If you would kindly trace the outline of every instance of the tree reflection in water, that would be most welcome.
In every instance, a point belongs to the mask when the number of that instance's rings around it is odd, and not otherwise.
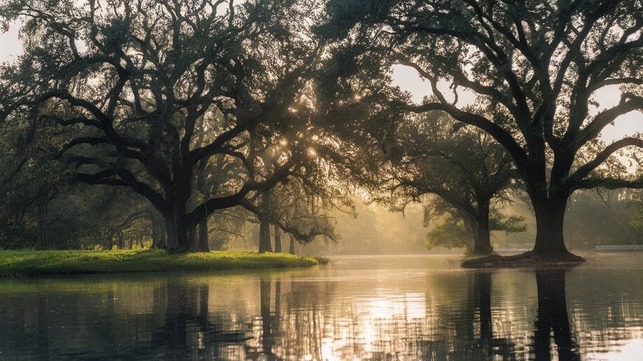
[[[263,359],[272,360],[276,358],[273,348],[275,340],[279,335],[279,326],[280,328],[279,315],[281,314],[280,303],[281,296],[280,287],[281,280],[276,280],[275,293],[275,309],[273,313],[272,308],[272,301],[273,282],[271,278],[267,277],[262,277],[259,284],[260,290],[260,315],[257,317],[253,317],[252,326],[252,333],[255,337],[244,345],[246,359],[253,360]]]
[[[442,327],[435,332],[427,335],[429,340],[422,343],[422,360],[485,360],[489,359],[500,360],[516,360],[516,345],[509,339],[494,336],[492,312],[492,272],[476,272],[467,274],[467,292],[462,303],[455,306],[451,312],[439,316],[445,319],[440,322]],[[453,335],[451,330],[455,331]]]
[[[328,282],[307,283],[275,277],[263,276],[255,283],[258,287],[258,312],[236,318],[237,324],[229,323],[230,314],[209,311],[209,285],[205,283],[192,284],[183,282],[170,283],[154,291],[154,313],[165,313],[165,322],[152,336],[152,348],[160,359],[230,359],[263,360],[301,359],[322,360],[362,359],[381,360],[406,359],[435,360],[514,360],[524,358],[551,360],[553,355],[560,360],[580,360],[579,349],[571,334],[565,296],[565,271],[536,271],[538,306],[531,347],[516,344],[515,335],[507,334],[500,337],[494,333],[494,307],[491,272],[474,272],[433,283],[431,291],[454,298],[452,303],[442,302],[441,308],[433,311],[426,298],[414,299],[405,295],[383,299],[359,297],[349,298],[350,303],[334,300],[334,287]],[[458,287],[449,293],[439,287]],[[423,313],[413,309],[418,306],[425,307]]]
[[[229,345],[242,345],[246,340],[246,333],[235,330],[225,330],[222,326],[219,315],[213,315],[209,313],[209,285],[205,283],[187,283],[176,280],[167,282],[167,284],[154,290],[153,310],[156,315],[165,313],[164,324],[152,333],[152,351],[157,359],[183,360],[188,359],[203,359],[210,360],[227,359],[235,354],[236,348],[230,348]]]
[[[617,271],[600,273],[592,270],[577,269],[568,273],[562,270],[529,272],[513,271],[486,272],[466,271],[418,273],[412,280],[397,276],[382,279],[382,274],[361,273],[362,278],[303,276],[293,273],[163,277],[116,281],[88,278],[81,283],[64,280],[17,280],[2,288],[3,310],[0,314],[0,342],[0,359],[260,360],[537,360],[572,360],[600,358],[604,354],[621,350],[625,344],[639,345],[643,329],[640,300],[643,295],[637,277],[623,278]]]
[[[536,275],[538,294],[538,310],[537,319],[535,323],[534,346],[534,352],[537,360],[551,360],[551,336],[553,333],[553,337],[556,347],[559,360],[571,361],[580,360],[579,348],[571,334],[566,300],[565,277],[565,270],[537,270]]]
[[[538,302],[538,315],[533,332],[533,347],[515,344],[515,335],[509,334],[499,337],[494,334],[494,312],[492,297],[492,272],[475,272],[466,274],[466,291],[463,298],[437,312],[428,310],[422,319],[409,315],[409,299],[405,297],[389,298],[390,302],[403,304],[389,305],[389,315],[382,314],[382,308],[387,309],[386,301],[374,299],[352,299],[353,305],[338,304],[332,305],[316,297],[329,294],[304,283],[292,284],[285,296],[287,306],[292,308],[280,309],[281,280],[261,279],[261,306],[262,332],[260,336],[263,353],[259,349],[247,353],[254,360],[306,359],[323,360],[361,359],[382,360],[413,359],[428,360],[514,360],[526,358],[541,360],[551,360],[553,351],[559,360],[580,360],[578,347],[571,334],[565,299],[565,271],[536,271]],[[550,332],[554,338],[554,343],[550,343]],[[455,288],[459,285],[446,282]],[[405,310],[399,314],[394,310]]]

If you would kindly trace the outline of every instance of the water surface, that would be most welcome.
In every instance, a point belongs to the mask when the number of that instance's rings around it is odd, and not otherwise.
[[[0,360],[96,360],[100,359],[143,360],[541,360],[640,360],[643,353],[643,252],[591,254],[588,263],[572,270],[534,271],[521,270],[477,271],[459,269],[455,256],[427,256],[336,257],[329,265],[315,269],[287,271],[197,274],[160,274],[42,278],[0,279]]]

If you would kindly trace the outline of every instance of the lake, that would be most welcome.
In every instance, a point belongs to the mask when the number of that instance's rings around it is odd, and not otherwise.
[[[333,258],[330,264],[315,269],[232,273],[152,274],[0,279],[0,360],[424,360],[641,360],[643,353],[643,252],[587,254],[587,264],[568,270],[515,270],[477,271],[459,269],[456,256],[351,256]]]

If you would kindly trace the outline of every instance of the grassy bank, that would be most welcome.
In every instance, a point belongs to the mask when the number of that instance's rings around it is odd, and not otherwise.
[[[21,250],[19,251],[0,251],[0,276],[22,276],[78,274],[115,273],[148,272],[187,271],[210,270],[230,270],[297,267],[308,267],[320,264],[322,260],[311,257],[300,257],[286,254],[258,253],[234,251],[226,251],[202,253],[169,254],[162,250],[75,251],[43,251]]]

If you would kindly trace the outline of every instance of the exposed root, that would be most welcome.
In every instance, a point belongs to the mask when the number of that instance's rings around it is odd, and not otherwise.
[[[509,256],[492,255],[484,257],[461,261],[461,267],[466,268],[567,268],[576,266],[585,262],[584,258],[573,254],[569,252],[547,253],[541,253],[531,251],[521,254]]]

